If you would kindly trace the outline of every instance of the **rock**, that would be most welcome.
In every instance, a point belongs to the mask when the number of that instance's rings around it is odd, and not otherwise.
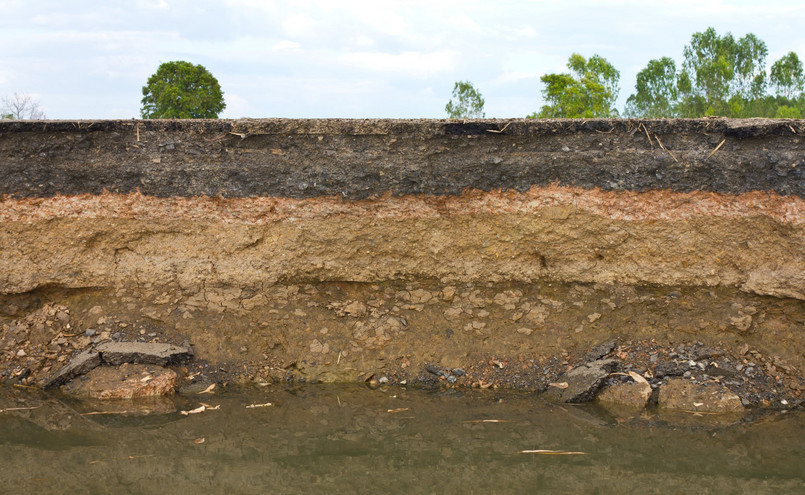
[[[101,357],[99,353],[93,350],[86,350],[79,353],[70,360],[70,362],[53,375],[45,380],[42,386],[45,389],[58,387],[68,382],[76,377],[87,373],[101,364]]]
[[[440,367],[434,364],[431,363],[426,365],[426,371],[434,375],[441,376],[443,373],[443,369]]]
[[[740,331],[744,332],[750,328],[752,323],[752,316],[748,315],[742,315],[744,316],[732,317],[730,319],[730,324],[736,327]]]
[[[723,355],[723,351],[718,350],[707,347],[701,347],[691,351],[691,358],[696,361],[707,359],[711,359],[719,357]]]
[[[607,355],[614,350],[617,345],[617,340],[610,341],[599,344],[592,348],[590,350],[581,361],[585,362],[594,361],[602,358]]]
[[[740,398],[723,385],[716,383],[697,384],[683,379],[671,379],[664,385],[660,389],[658,402],[659,406],[668,409],[676,409],[692,411],[729,413],[743,411],[744,407]]]
[[[441,293],[441,299],[446,302],[450,302],[454,299],[456,292],[456,288],[451,286],[448,286],[444,287]]]
[[[631,409],[643,409],[647,404],[652,392],[651,386],[647,381],[640,382],[616,383],[603,389],[596,398],[598,402],[613,404]]]
[[[558,378],[556,382],[550,385],[544,395],[549,400],[572,403],[588,402],[592,400],[607,377],[617,366],[617,360],[611,359],[598,360],[582,364],[572,369]]]
[[[423,303],[427,303],[432,297],[431,293],[423,289],[417,289],[410,292],[410,299],[412,303],[418,304]]]
[[[687,370],[681,366],[677,363],[672,361],[663,361],[656,364],[653,371],[655,378],[662,378],[668,376],[680,376],[684,374]]]
[[[162,366],[184,362],[190,359],[193,354],[192,350],[188,347],[162,343],[118,342],[104,342],[95,347],[100,354],[104,364],[115,365],[126,363],[152,364]]]
[[[716,377],[716,376],[720,377],[733,378],[738,376],[739,374],[738,370],[737,370],[727,363],[722,362],[715,364],[711,364],[706,367],[706,373],[710,376]]]
[[[361,302],[356,300],[351,302],[342,308],[342,314],[357,318],[360,317],[366,316],[368,310],[366,305]]]
[[[154,365],[136,364],[130,364],[126,363],[118,367],[104,366],[95,368],[80,378],[72,381],[63,388],[65,392],[73,395],[98,399],[128,399],[172,395],[175,391],[177,375],[173,370]]]

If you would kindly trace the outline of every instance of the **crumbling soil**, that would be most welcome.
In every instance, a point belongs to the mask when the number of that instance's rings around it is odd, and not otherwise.
[[[686,121],[217,121],[0,123],[0,372],[9,385],[37,387],[78,353],[106,341],[192,344],[195,360],[175,368],[184,390],[202,390],[214,383],[353,382],[544,390],[574,366],[584,363],[594,346],[617,339],[617,345],[603,354],[619,363],[610,383],[638,373],[658,391],[668,379],[721,383],[748,406],[789,407],[800,402],[805,351],[805,170],[800,122],[705,119]],[[702,348],[716,354],[694,356]]]
[[[676,289],[580,284],[483,284],[444,285],[432,282],[371,284],[337,283],[275,286],[248,307],[213,298],[216,303],[164,293],[155,301],[138,292],[97,290],[42,292],[15,298],[16,315],[4,315],[1,372],[8,383],[35,387],[78,352],[108,339],[122,341],[192,343],[196,360],[174,368],[186,381],[183,386],[199,392],[212,383],[268,385],[285,382],[366,382],[369,386],[402,385],[521,389],[543,391],[563,373],[585,360],[609,357],[619,360],[618,372],[638,371],[658,387],[669,378],[680,377],[701,382],[718,380],[739,395],[747,406],[794,407],[801,401],[803,356],[803,302],[722,289]],[[591,347],[618,337],[609,349],[591,357]]]

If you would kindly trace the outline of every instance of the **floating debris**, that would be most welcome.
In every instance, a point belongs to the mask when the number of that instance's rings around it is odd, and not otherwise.
[[[551,455],[587,455],[587,452],[575,451],[554,450],[540,449],[535,450],[523,450],[519,453],[526,454]]]

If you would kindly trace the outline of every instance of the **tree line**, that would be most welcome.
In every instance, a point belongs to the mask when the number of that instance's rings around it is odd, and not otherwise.
[[[738,40],[730,32],[720,36],[713,27],[694,33],[683,51],[683,59],[679,65],[670,57],[654,58],[637,74],[635,90],[626,101],[623,115],[632,118],[692,118],[705,116],[791,118],[802,118],[805,114],[805,80],[802,63],[795,52],[790,52],[766,69],[767,45],[751,32]],[[569,72],[545,74],[540,79],[544,86],[541,91],[546,104],[527,118],[613,118],[622,116],[615,106],[619,93],[620,72],[602,56],[595,54],[588,59],[579,54],[571,54],[567,64]],[[142,118],[216,118],[226,107],[221,88],[216,78],[205,67],[182,61],[162,63],[142,89],[141,114]],[[479,90],[469,81],[457,81],[445,110],[449,118],[484,118],[484,102]],[[0,102],[0,119],[44,119],[44,114],[33,96],[15,94],[13,98],[3,98]]]
[[[706,116],[788,118],[802,118],[805,113],[805,103],[803,65],[795,52],[790,52],[766,69],[767,45],[751,32],[738,40],[730,32],[720,36],[713,27],[701,32],[694,33],[689,44],[684,47],[681,65],[669,57],[653,59],[638,73],[634,93],[627,99],[623,115],[632,118],[693,118]],[[528,118],[612,118],[621,116],[615,104],[619,94],[620,72],[602,56],[594,55],[588,59],[578,54],[572,54],[567,64],[569,73],[547,74],[540,78],[544,86],[541,91],[546,104],[532,114]],[[479,91],[468,81],[457,82],[446,110],[449,118],[472,118],[483,115],[483,99]]]

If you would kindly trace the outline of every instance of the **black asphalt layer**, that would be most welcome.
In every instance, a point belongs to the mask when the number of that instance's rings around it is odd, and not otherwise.
[[[136,191],[155,196],[291,197],[339,196],[353,200],[386,194],[458,194],[467,189],[526,190],[534,186],[558,185],[626,191],[665,190],[684,192],[700,190],[727,193],[762,191],[805,197],[805,121],[752,119],[628,120],[432,120],[246,119],[216,120],[0,121],[0,195],[31,197],[110,192],[126,193]]]

